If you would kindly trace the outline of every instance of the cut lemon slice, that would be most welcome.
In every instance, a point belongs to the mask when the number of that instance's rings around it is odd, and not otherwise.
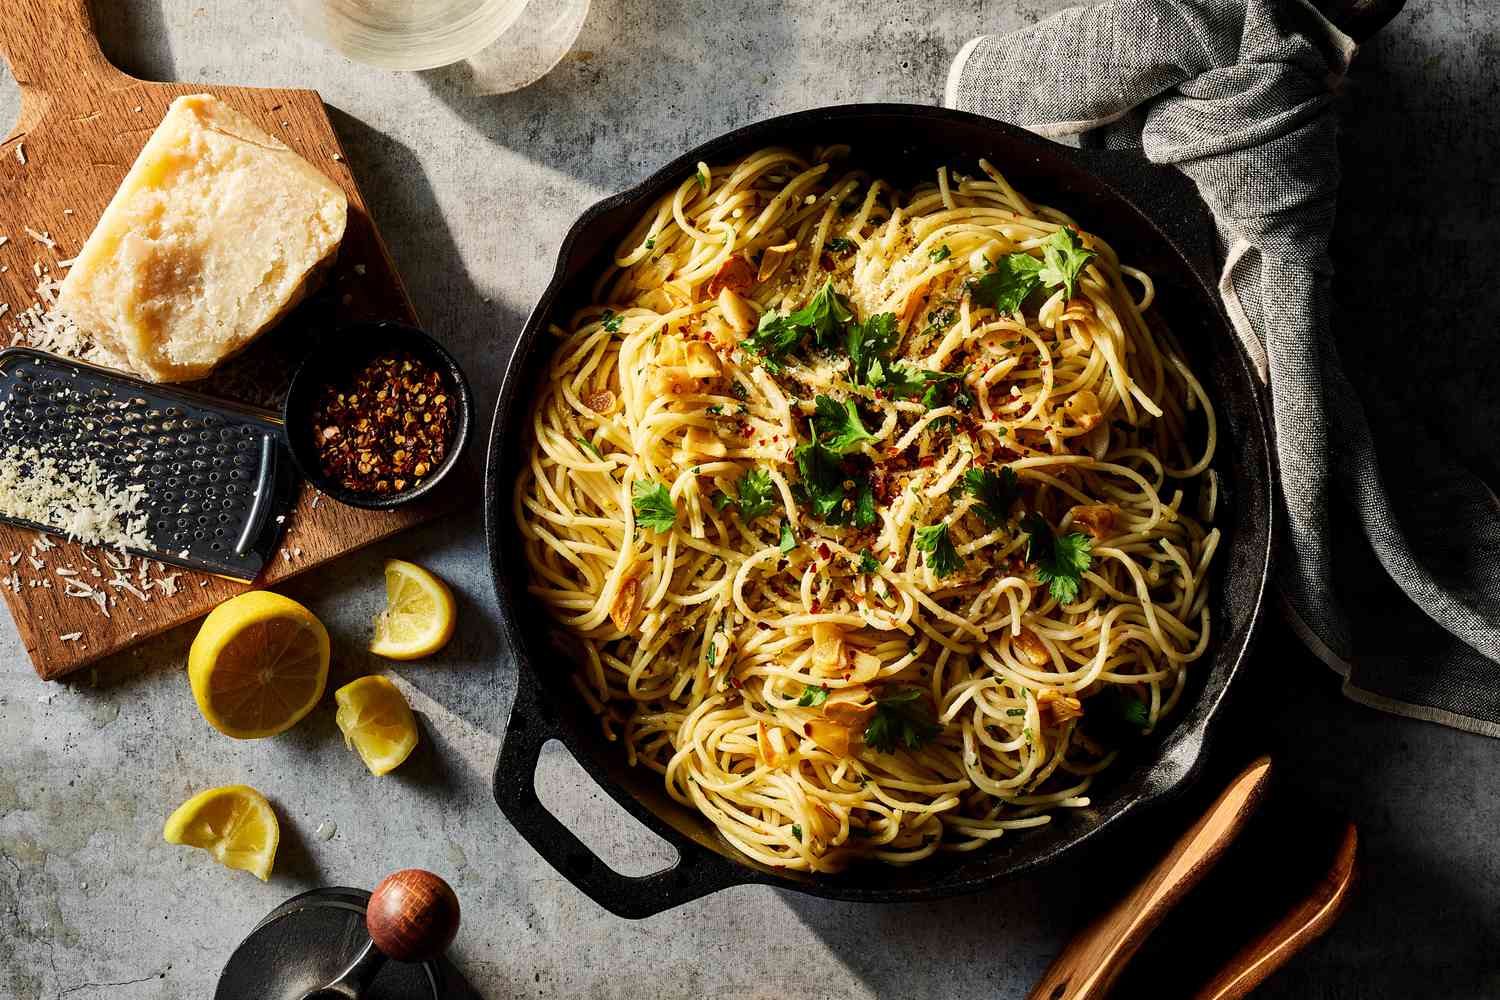
[[[286,597],[266,591],[250,591],[224,602],[208,615],[193,642],[189,657],[189,676],[194,696],[205,719],[220,731],[234,738],[249,739],[275,735],[298,723],[316,704],[325,689],[330,651],[328,635],[323,625],[306,608]]]
[[[162,834],[168,843],[186,845],[207,850],[218,863],[226,867],[250,872],[263,881],[269,879],[279,841],[279,824],[267,799],[254,788],[244,785],[234,785],[211,789],[197,794],[178,807],[167,820]]]
[[[386,677],[374,675],[360,678],[338,689],[334,694],[337,705],[336,722],[345,737],[346,744],[356,750],[373,775],[384,775],[405,761],[418,744],[418,732],[414,716],[400,690]]]
[[[410,660],[431,655],[443,647],[452,636],[455,620],[455,605],[449,588],[436,576],[419,566],[400,560],[389,560],[384,565],[387,605],[374,619],[374,637],[369,648],[372,653],[389,659]]]

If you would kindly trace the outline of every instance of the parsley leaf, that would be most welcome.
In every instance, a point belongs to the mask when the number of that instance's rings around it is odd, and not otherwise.
[[[872,384],[881,386],[892,398],[912,398],[922,395],[928,384],[923,371],[902,361],[898,361],[883,370],[879,382],[872,380]]]
[[[797,542],[790,523],[786,519],[782,519],[778,546],[783,555],[788,554],[796,547]]]
[[[632,485],[632,504],[638,523],[655,531],[664,533],[671,530],[675,523],[677,514],[675,505],[666,486],[649,480],[636,480]]]
[[[1017,498],[1019,490],[1017,476],[1009,466],[1003,466],[998,473],[988,469],[969,469],[964,476],[963,483],[965,492],[977,501],[971,508],[988,527],[996,528],[1005,522],[1011,507]]]
[[[741,516],[747,522],[761,516],[768,514],[775,508],[773,484],[767,470],[758,467],[748,471],[742,476],[737,485],[738,499],[735,501]]]
[[[825,349],[831,349],[837,346],[844,326],[853,320],[853,314],[848,307],[847,300],[834,291],[831,278],[805,307],[786,316],[788,322],[798,327],[810,330],[816,345]]]
[[[824,439],[828,448],[841,456],[856,450],[861,441],[874,439],[862,424],[855,401],[850,397],[841,404],[829,396],[819,394],[815,400],[816,411],[812,419],[813,429],[819,437]]]
[[[597,459],[603,460],[603,456],[595,446],[585,438],[579,437],[576,440],[579,445]]]
[[[876,524],[877,517],[874,494],[871,484],[867,481],[861,485],[855,500],[853,515],[853,520],[856,527],[867,528]]]
[[[1017,310],[1030,293],[1040,286],[1044,263],[1025,253],[1014,253],[1001,257],[991,270],[981,277],[969,280],[968,286],[975,300],[981,304],[989,306],[1002,313],[1011,313]]]
[[[1148,705],[1144,699],[1119,691],[1120,713],[1123,720],[1138,730],[1145,730],[1149,725],[1150,710]]]
[[[611,310],[606,310],[602,318],[602,323],[603,327],[607,332],[614,333],[619,332],[621,328],[622,317]]]
[[[650,250],[655,248],[655,238],[653,235],[652,237],[648,237],[644,244],[644,248]]]
[[[942,726],[936,723],[920,689],[904,688],[885,696],[877,696],[875,712],[865,730],[864,738],[867,745],[878,752],[893,753],[899,748],[918,750],[941,734]]]
[[[893,398],[920,398],[930,408],[941,405],[940,385],[962,378],[967,374],[968,369],[956,372],[937,371],[918,368],[903,361],[896,361],[882,371],[879,380],[872,378],[871,384],[881,387]]]
[[[738,502],[733,497],[721,490],[716,490],[710,497],[710,501],[715,510],[722,511],[727,507]]]
[[[875,374],[882,367],[882,363],[898,346],[900,334],[897,328],[896,317],[893,313],[880,313],[868,318],[862,323],[854,323],[849,326],[846,337],[846,350],[851,360],[851,380],[855,385],[880,384]]]
[[[794,836],[799,842],[802,840],[803,834],[802,828],[797,824],[792,824],[792,832]]]
[[[1027,561],[1037,565],[1039,581],[1049,585],[1050,594],[1061,604],[1070,604],[1077,600],[1082,574],[1092,563],[1091,541],[1088,535],[1076,532],[1061,537],[1055,536],[1046,519],[1033,512],[1022,519],[1021,528],[1028,534]]]
[[[845,254],[852,252],[856,249],[856,245],[852,240],[842,237],[836,237],[828,242],[828,249],[834,253]]]
[[[1081,724],[1090,738],[1108,744],[1118,745],[1141,736],[1150,726],[1149,703],[1128,686],[1110,684],[1105,686],[1099,694],[1087,700],[1087,712]]]
[[[700,163],[695,170],[695,178],[702,192],[708,192],[711,177],[705,165]]]
[[[962,569],[964,561],[957,552],[949,538],[949,529],[947,523],[939,523],[917,529],[915,544],[917,549],[927,553],[927,565],[940,578],[948,576]]]
[[[815,707],[823,704],[829,696],[830,692],[828,688],[821,686],[805,686],[797,702],[799,707]]]
[[[946,259],[951,255],[951,251],[948,245],[945,244],[940,247],[929,251],[929,257],[932,263],[939,263]]]
[[[923,333],[923,337],[929,337],[944,332],[954,324],[958,317],[958,313],[953,308],[945,308],[928,313],[928,324]]]
[[[790,317],[769,310],[761,315],[757,329],[742,341],[742,346],[761,356],[764,366],[774,374],[782,370],[782,362],[789,353],[800,344],[804,332],[790,321]]]
[[[837,453],[824,446],[815,437],[812,441],[797,448],[794,453],[803,491],[816,516],[825,520],[834,512],[839,510],[845,497],[844,481]]]
[[[1045,266],[1040,273],[1041,280],[1050,287],[1063,286],[1067,298],[1072,298],[1078,276],[1090,260],[1098,255],[1095,251],[1083,247],[1077,232],[1067,226],[1056,231],[1042,243]]]
[[[818,347],[829,349],[838,346],[846,327],[854,318],[847,301],[834,290],[830,279],[806,306],[785,316],[771,309],[761,315],[756,331],[742,341],[742,346],[761,356],[763,366],[773,373],[779,373],[787,355],[799,346],[810,333]]]
[[[869,550],[865,549],[859,553],[859,559],[856,567],[858,572],[864,574],[875,574],[879,572],[881,564]]]

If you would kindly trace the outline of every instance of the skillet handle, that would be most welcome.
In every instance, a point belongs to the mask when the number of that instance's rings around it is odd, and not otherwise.
[[[547,714],[539,703],[533,684],[523,674],[519,679],[516,700],[504,732],[495,770],[494,793],[502,812],[522,836],[558,873],[598,904],[618,916],[633,919],[648,917],[728,887],[758,881],[752,871],[682,837],[667,836],[680,857],[676,864],[646,877],[624,876],[611,869],[541,802],[535,787],[535,772],[544,745],[557,735],[545,721]]]

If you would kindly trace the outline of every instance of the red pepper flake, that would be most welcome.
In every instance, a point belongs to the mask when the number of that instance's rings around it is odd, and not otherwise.
[[[810,604],[810,613],[817,614],[821,612],[821,606],[819,601],[815,600]]]
[[[819,546],[818,553],[823,560],[827,560],[831,558],[831,551],[826,543],[824,543]]]
[[[397,493],[416,488],[442,463],[447,453],[453,423],[451,397],[438,370],[405,352],[371,359],[343,382],[326,384],[321,390],[312,415],[314,440],[322,472],[344,488],[363,493]]]

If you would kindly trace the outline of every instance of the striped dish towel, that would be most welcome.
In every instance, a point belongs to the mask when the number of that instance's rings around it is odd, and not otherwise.
[[[1095,131],[1106,147],[1139,149],[1151,162],[1173,165],[1191,178],[1217,221],[1221,267],[1219,289],[1229,316],[1258,370],[1272,417],[1281,496],[1288,528],[1277,572],[1286,615],[1310,648],[1343,675],[1348,695],[1373,707],[1500,737],[1500,503],[1485,484],[1407,422],[1369,418],[1340,366],[1333,339],[1329,249],[1339,178],[1333,91],[1355,54],[1354,42],[1303,0],[1115,0],[1065,11],[1019,32],[976,38],[961,50],[949,71],[946,105],[995,117],[1055,138]]]

